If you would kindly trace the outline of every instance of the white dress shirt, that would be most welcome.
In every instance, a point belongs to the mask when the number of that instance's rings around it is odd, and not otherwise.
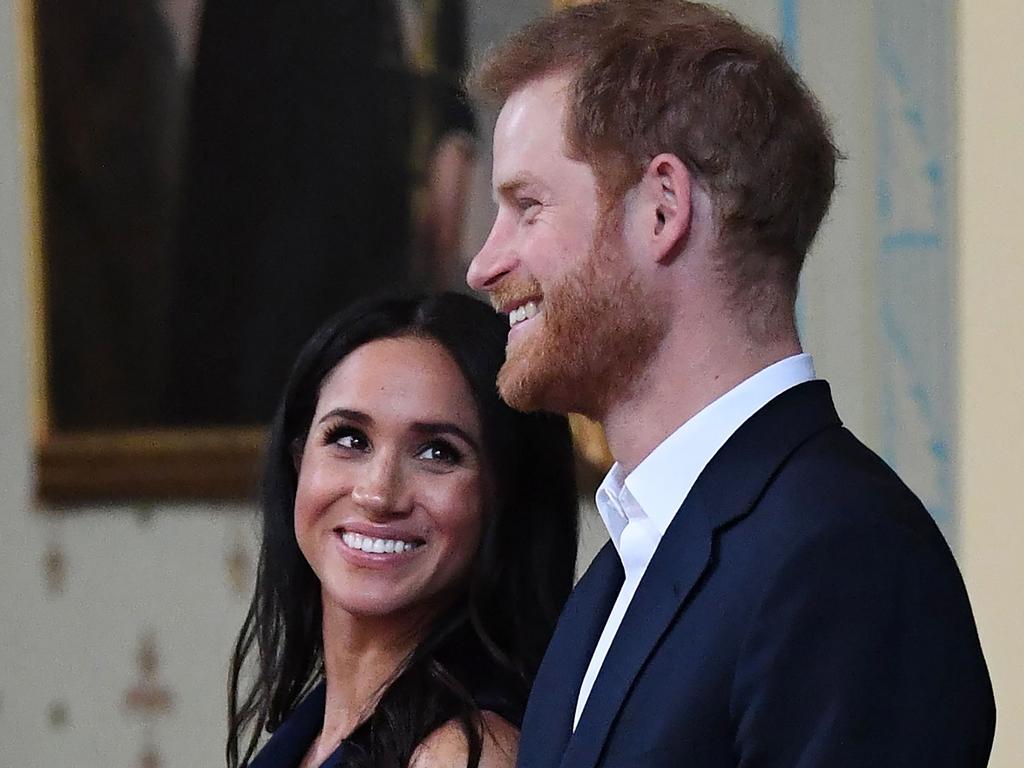
[[[595,681],[625,613],[664,534],[701,473],[714,456],[739,427],[771,400],[792,387],[816,378],[810,354],[798,354],[773,364],[747,379],[700,411],[663,441],[627,477],[619,463],[615,463],[596,493],[597,507],[623,564],[625,579],[595,648],[579,692],[573,727],[577,726]]]

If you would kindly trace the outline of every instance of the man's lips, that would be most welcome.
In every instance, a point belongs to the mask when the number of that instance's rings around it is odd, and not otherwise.
[[[496,312],[503,314],[509,314],[513,311],[524,306],[528,303],[532,302],[538,305],[542,302],[542,295],[538,292],[522,293],[518,292],[511,294],[504,292],[498,293],[496,292],[490,296],[492,306]]]
[[[503,281],[490,292],[491,303],[497,312],[505,314],[509,317],[509,323],[511,328],[540,314],[542,310],[543,300],[543,292],[540,285],[536,280],[528,279],[516,279]]]
[[[517,307],[510,309],[508,313],[510,328],[513,328],[520,323],[537,316],[541,311],[541,300],[537,299],[533,301],[532,299],[522,304]]]
[[[506,314],[532,300],[539,304],[543,296],[543,291],[540,284],[537,280],[525,277],[507,276],[488,290],[490,301],[495,310],[500,313]]]

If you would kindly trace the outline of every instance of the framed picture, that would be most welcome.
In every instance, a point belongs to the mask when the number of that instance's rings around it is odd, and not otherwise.
[[[241,0],[20,0],[26,79],[25,144],[29,157],[29,259],[36,400],[34,406],[37,495],[46,504],[125,499],[245,498],[252,495],[264,433],[298,347],[324,319],[358,296],[396,286],[440,287],[448,283],[458,245],[477,122],[460,84],[466,61],[466,9],[463,0],[388,0],[354,3],[321,0],[267,5],[259,15]]]

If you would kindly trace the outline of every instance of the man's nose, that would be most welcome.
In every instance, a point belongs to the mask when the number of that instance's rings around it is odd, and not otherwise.
[[[508,244],[499,229],[499,223],[497,219],[486,241],[470,263],[466,279],[469,286],[478,291],[491,291],[514,269],[516,262],[513,250]]]

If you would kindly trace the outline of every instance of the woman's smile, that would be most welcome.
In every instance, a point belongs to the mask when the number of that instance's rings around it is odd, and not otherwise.
[[[366,553],[381,554],[399,554],[413,550],[421,546],[423,542],[405,539],[374,537],[337,529],[338,534],[346,547]]]

